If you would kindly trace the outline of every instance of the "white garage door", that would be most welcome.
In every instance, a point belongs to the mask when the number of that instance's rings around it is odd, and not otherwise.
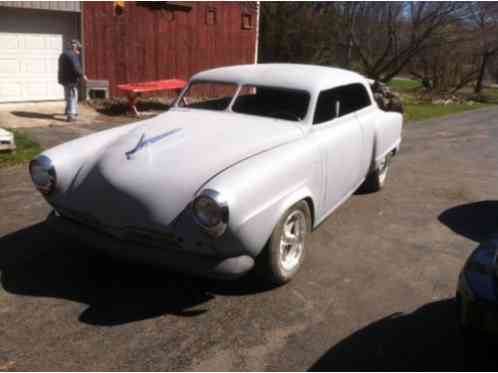
[[[63,36],[56,34],[33,34],[0,32],[0,102],[6,102],[63,99],[62,87],[57,82],[58,59],[63,49]]]

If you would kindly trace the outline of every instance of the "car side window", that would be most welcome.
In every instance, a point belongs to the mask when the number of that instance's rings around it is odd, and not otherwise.
[[[315,112],[313,124],[320,124],[362,109],[372,104],[367,91],[363,85],[358,83],[348,85],[343,86],[320,92],[317,102]]]
[[[340,115],[340,103],[338,93],[338,88],[334,88],[336,89],[332,89],[320,92],[317,102],[315,112],[313,124],[318,124],[326,122],[336,118]]]

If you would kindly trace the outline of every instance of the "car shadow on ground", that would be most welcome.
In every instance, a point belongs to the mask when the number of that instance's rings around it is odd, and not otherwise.
[[[54,120],[66,122],[64,114],[51,114],[34,112],[18,111],[12,111],[11,114],[20,117],[32,119],[37,119]]]
[[[472,203],[456,206],[446,210],[438,216],[440,222],[448,227],[454,232],[467,238],[477,242],[483,242],[498,235],[498,201],[481,201]]]
[[[338,370],[353,371],[398,371],[441,370],[445,371],[462,370],[496,370],[498,366],[498,355],[496,355],[496,344],[490,343],[489,339],[483,338],[469,341],[464,339],[458,326],[456,300],[452,298],[427,304],[408,314],[393,314],[363,328],[336,344],[311,366],[310,371],[334,371]],[[453,207],[442,212],[438,217],[440,222],[456,233],[474,241],[482,243],[498,234],[498,201],[481,201]]]
[[[194,317],[209,311],[209,301],[218,295],[231,296],[239,296],[272,290],[250,276],[234,281],[208,280],[175,273],[167,270],[137,263],[131,263],[114,259],[67,239],[56,237],[52,234],[45,223],[40,223],[0,238],[0,259],[1,285],[8,293],[38,297],[51,297],[70,300],[89,305],[78,318],[83,322],[95,325],[116,325],[160,316],[166,314],[189,317]]]
[[[394,314],[373,323],[342,340],[322,356],[309,370],[314,371],[375,371],[379,370],[398,371],[427,371],[442,370],[446,371],[465,370],[496,370],[498,366],[498,357],[495,352],[496,347],[488,343],[476,343],[470,344],[463,339],[459,330],[455,315],[456,305],[455,299],[447,299],[425,305],[411,313],[405,314]]]

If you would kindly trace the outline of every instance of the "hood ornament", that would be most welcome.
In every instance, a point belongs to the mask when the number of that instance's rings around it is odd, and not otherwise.
[[[125,152],[125,155],[128,160],[130,160],[132,155],[133,155],[140,150],[147,146],[155,143],[177,132],[181,131],[180,127],[166,132],[148,139],[145,139],[145,133],[143,133],[139,140],[137,144],[132,150]]]

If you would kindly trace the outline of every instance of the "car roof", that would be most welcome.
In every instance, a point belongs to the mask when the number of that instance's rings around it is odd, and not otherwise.
[[[368,85],[367,81],[362,75],[348,70],[337,68],[324,66],[300,64],[278,63],[271,63],[267,64],[256,64],[240,65],[217,68],[201,72],[193,76],[191,80],[202,80],[226,82],[231,82],[239,84],[248,84],[286,88],[302,89],[311,93],[348,84],[357,83],[362,83]]]

